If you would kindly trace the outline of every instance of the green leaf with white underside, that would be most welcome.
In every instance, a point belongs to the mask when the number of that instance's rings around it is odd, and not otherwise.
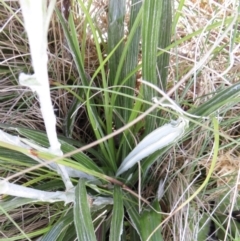
[[[158,201],[156,199],[151,206],[156,210],[150,209],[146,209],[141,213],[140,222],[140,232],[142,241],[143,241],[147,240],[152,233],[154,230],[155,232],[155,228],[158,227],[161,222],[162,219],[161,214],[160,214],[155,211],[160,211],[160,206]],[[163,239],[161,233],[161,229],[158,229],[152,236],[149,240],[150,241],[163,241]]]
[[[85,181],[81,179],[80,178],[78,185],[76,186],[75,193],[74,215],[74,222],[77,234],[78,240],[81,241],[96,241],[96,237],[94,231],[93,222],[91,216],[88,199],[86,190]]]
[[[109,3],[108,24],[108,53],[110,53],[120,41],[121,41],[124,36],[124,22],[126,7],[126,0],[120,0],[116,1],[114,0],[110,0]],[[115,51],[111,58],[109,60],[109,68],[110,72],[109,77],[110,86],[115,84],[117,83],[114,83],[115,78],[115,74],[117,71],[118,66],[119,62],[123,49],[123,42]]]
[[[128,194],[126,194],[126,198],[124,201],[124,205],[131,221],[131,225],[134,227],[142,241],[146,241],[147,239],[152,233],[155,229],[161,223],[162,217],[158,212],[160,212],[160,206],[158,201],[156,200],[152,203],[152,207],[156,210],[154,210],[150,208],[144,209],[139,215],[138,204],[138,200],[134,197],[133,197]],[[161,234],[161,230],[157,230],[150,239],[149,241],[162,241],[163,239]]]
[[[142,34],[142,78],[148,81],[157,86],[159,85],[157,78],[156,65],[157,67],[157,49],[159,38],[159,32],[161,28],[162,3],[163,0],[153,0],[149,1],[143,1],[143,11]],[[157,111],[153,111],[152,116],[147,116],[145,119],[145,133],[147,134],[151,132],[155,127],[156,118],[155,116]],[[156,94],[155,90],[146,86],[143,86],[143,95],[146,100],[151,100]]]
[[[111,223],[110,234],[110,240],[120,241],[123,230],[123,219],[124,215],[123,200],[123,196],[121,188],[119,186],[115,186],[114,189],[114,199],[113,214]]]
[[[159,37],[158,46],[160,49],[164,49],[168,46],[169,46],[171,42],[171,38],[172,12],[172,2],[173,1],[170,0],[166,1],[162,1],[162,6],[161,23]],[[161,89],[164,90],[166,89],[168,74],[169,58],[170,54],[165,52],[157,58],[158,77],[159,79],[158,81],[160,84]]]

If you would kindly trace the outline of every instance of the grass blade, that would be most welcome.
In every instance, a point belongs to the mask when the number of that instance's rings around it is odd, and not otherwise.
[[[66,24],[66,23],[58,9],[56,7],[56,12],[64,32],[66,38],[70,49],[72,54],[73,59],[77,68],[79,74],[84,85],[87,86],[88,86],[87,78],[86,78],[83,61],[82,56],[80,51],[79,46],[76,29],[75,30],[74,22],[72,14],[70,14],[69,19],[69,24],[70,32],[69,30]]]
[[[54,240],[58,240],[58,237],[63,233],[65,233],[66,228],[68,228],[73,222],[73,214],[74,213],[70,212],[65,216],[64,216],[52,227],[51,227],[50,231],[45,234],[44,237],[42,237],[41,241],[47,241]]]
[[[100,33],[97,33],[97,30],[93,21],[91,15],[86,8],[84,1],[78,0],[82,10],[86,16],[88,23],[91,29],[96,47],[99,63],[99,67],[94,74],[91,83],[96,76],[98,71],[101,70],[102,86],[105,91],[101,96],[102,102],[100,102],[104,109],[104,115],[106,119],[106,124],[101,122],[102,120],[93,104],[94,104],[90,97],[90,89],[88,92],[86,97],[87,101],[87,108],[90,121],[92,126],[93,126],[93,130],[97,139],[99,139],[108,134],[112,132],[112,108],[101,103],[110,103],[109,94],[107,90],[109,84],[106,78],[104,63],[101,49],[99,41],[99,37]],[[114,143],[112,139],[110,139],[104,143],[100,143],[101,152],[104,154],[107,164],[112,170],[116,170],[116,166],[114,158]],[[118,49],[117,45],[112,48],[113,53],[109,53],[114,55],[116,49]],[[118,43],[120,48],[123,43]]]
[[[222,90],[221,90],[214,96],[209,100],[204,103],[195,110],[190,111],[191,114],[202,116],[206,116],[209,115],[218,110],[218,108],[222,107],[230,101],[232,102],[234,98],[235,95],[236,97],[238,93],[239,95],[240,89],[240,84],[239,82],[235,84],[234,84],[231,86]]]
[[[69,19],[69,24],[70,32],[67,25],[61,14],[57,8],[56,7],[56,12],[58,17],[60,21],[66,38],[70,49],[71,51],[69,52],[74,53],[72,56],[74,61],[80,77],[82,81],[85,86],[88,86],[87,78],[85,73],[83,61],[79,46],[76,29],[75,28],[72,14],[70,14]],[[68,114],[67,114],[64,125],[64,129],[66,136],[70,137],[72,135],[73,125],[75,121],[76,117],[77,111],[74,111],[80,106],[81,102],[79,98],[74,97],[73,103]],[[78,89],[78,95],[81,95],[81,89]]]

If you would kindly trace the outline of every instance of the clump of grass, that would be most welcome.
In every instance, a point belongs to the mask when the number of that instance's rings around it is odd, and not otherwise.
[[[237,29],[239,18],[238,1],[213,1],[209,3],[195,0],[165,1],[109,1],[79,1],[72,6],[67,20],[61,12],[61,3],[57,2],[57,8],[49,29],[49,61],[48,68],[50,80],[52,101],[56,112],[59,137],[65,157],[57,162],[77,171],[81,171],[95,177],[95,181],[85,181],[72,176],[71,180],[75,186],[74,203],[65,205],[61,202],[47,205],[39,201],[32,205],[33,200],[2,195],[0,214],[2,222],[1,239],[28,240],[41,236],[41,240],[83,240],[82,235],[86,234],[89,240],[138,240],[207,240],[207,236],[211,235],[223,240],[238,240],[238,224],[233,218],[239,208],[238,185],[238,167],[234,163],[238,156],[238,95],[239,91],[238,60],[239,35]],[[23,28],[21,12],[17,2],[8,2],[0,1],[1,41],[0,94],[1,106],[0,116],[1,122],[0,127],[12,135],[17,135],[43,147],[49,147],[36,96],[18,85],[18,76],[20,72],[32,72],[27,38]],[[175,119],[178,114],[170,109],[161,108],[148,112],[152,105],[152,98],[159,95],[155,89],[140,83],[141,78],[164,90],[181,108],[191,114],[209,118],[207,119],[189,119],[190,125],[181,141],[158,151],[141,161],[141,172],[135,165],[128,173],[124,173],[117,180],[115,174],[122,161],[141,140],[158,127]],[[1,142],[0,158],[1,176],[21,185],[44,191],[64,191],[64,185],[56,172],[43,166],[29,170],[25,170],[37,164],[28,151],[15,146],[5,145]],[[216,152],[216,135],[220,137],[218,156],[212,176],[201,191],[197,193],[207,176],[214,150]],[[43,152],[33,150],[31,154],[50,162],[52,157]],[[219,130],[213,129],[212,117],[217,117],[219,121]],[[94,202],[98,197],[107,199],[99,207]],[[157,200],[157,192],[161,182],[161,199]],[[24,214],[24,220],[17,217],[20,209]],[[149,113],[138,121],[134,121],[144,113]],[[35,215],[28,215],[30,207]],[[49,222],[42,216],[49,217]],[[210,231],[210,223],[214,229]]]

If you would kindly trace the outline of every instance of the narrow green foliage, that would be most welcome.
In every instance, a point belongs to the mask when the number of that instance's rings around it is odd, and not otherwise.
[[[30,241],[30,239],[21,228],[20,226],[19,228],[19,226],[12,218],[0,205],[0,211],[4,213],[6,216],[12,223],[21,233],[25,239]]]
[[[95,236],[93,224],[92,220],[89,206],[90,204],[88,199],[84,180],[80,179],[75,191],[75,195],[74,214],[74,222],[77,234],[78,240],[83,241],[92,241],[96,240],[96,236]]]
[[[108,29],[108,52],[109,54],[122,39],[124,36],[124,22],[126,7],[126,0],[120,0],[116,1],[114,0],[110,0],[109,2]],[[114,85],[115,75],[116,74],[119,62],[123,49],[123,44],[121,44],[111,57],[109,61],[109,84],[110,86]]]
[[[160,20],[162,15],[162,1],[156,0],[151,1],[144,1],[143,6],[142,40],[142,69],[143,79],[149,81],[154,84],[157,84],[156,70],[156,66],[157,58],[156,53],[159,39],[159,35],[161,24]],[[145,90],[144,93],[146,98],[150,97],[155,96],[154,93],[148,93],[152,90]]]
[[[142,78],[150,82],[155,85],[159,86],[157,79],[156,69],[157,65],[157,48],[159,41],[159,36],[161,28],[161,22],[160,22],[162,14],[162,0],[154,0],[150,1],[144,1],[143,6],[143,10],[142,33]],[[156,117],[149,116],[144,120],[146,121],[145,128],[145,133],[146,135],[152,131],[155,127],[155,123]],[[143,89],[144,99],[150,100],[156,95],[156,91],[151,88],[143,86],[144,90]]]
[[[108,16],[108,38],[107,49],[108,53],[111,53],[117,44],[118,46],[119,42],[122,42],[121,43],[118,48],[114,50],[112,56],[109,60],[108,66],[109,70],[108,86],[113,86],[118,84],[122,77],[122,72],[120,72],[119,79],[116,80],[116,74],[118,70],[119,66],[120,59],[124,48],[124,43],[122,41],[124,37],[124,22],[126,10],[126,0],[121,0],[117,1],[113,0],[110,0],[108,5],[109,9]],[[115,119],[115,124],[117,128],[121,126],[122,122],[121,118],[117,117],[113,118],[113,113],[110,113],[109,119],[112,123],[113,119]],[[117,100],[116,103],[113,103],[114,105],[119,104],[117,105],[121,106]]]
[[[99,139],[112,132],[112,109],[107,106],[110,101],[109,94],[107,90],[108,86],[108,83],[106,79],[106,75],[104,67],[104,63],[100,46],[99,39],[97,32],[97,30],[89,12],[86,8],[83,1],[79,0],[79,3],[83,11],[86,15],[87,21],[90,27],[95,41],[101,73],[102,81],[102,86],[105,91],[101,97],[102,101],[103,102],[97,103],[102,105],[104,109],[104,116],[107,124],[102,123],[102,118],[99,113],[99,109],[97,110],[94,106],[94,102],[91,97],[90,88],[86,96],[86,102],[89,119],[93,128],[96,138]],[[112,139],[111,139],[104,143],[100,143],[101,152],[103,153],[109,166],[111,170],[116,170],[116,164],[114,158],[114,144]],[[117,49],[114,45],[114,51],[110,54],[114,54]],[[93,78],[88,84],[93,84]],[[121,42],[116,44],[121,46]],[[98,74],[96,73],[93,75],[95,76]]]
[[[125,47],[125,51],[127,49],[126,57],[124,59],[124,64],[122,68],[122,75],[124,78],[127,76],[137,67],[138,63],[140,45],[141,35],[141,27],[140,22],[142,14],[141,8],[143,3],[137,0],[133,0],[132,3],[130,15],[129,30],[129,34],[127,42]],[[122,99],[120,95],[117,99],[117,104],[127,109],[118,110],[122,117],[124,124],[130,122],[130,115],[135,112],[125,110],[134,108],[134,101],[128,98],[123,98]],[[135,91],[136,85],[136,73],[130,76],[126,82],[123,83],[126,88],[121,88],[121,92],[129,96],[133,96]],[[124,158],[128,153],[130,149],[129,144],[133,142],[131,135],[127,131],[123,139],[122,137],[123,143],[121,154],[121,157]],[[121,72],[120,67],[121,69],[121,62],[119,66],[118,72]],[[123,123],[120,123],[120,127],[123,124]],[[131,39],[131,34],[133,36]]]
[[[158,213],[160,210],[159,202],[155,199],[152,204],[152,208],[144,208],[139,214],[138,206],[138,202],[136,198],[132,198],[131,196],[127,195],[126,196],[127,198],[125,202],[124,200],[124,205],[129,216],[131,221],[131,224],[135,229],[139,235],[139,236],[142,241],[146,241],[149,237],[151,235],[153,236],[148,240],[151,241],[162,241],[163,239],[161,233],[161,229],[155,230],[161,222],[162,220],[162,215]]]
[[[71,138],[73,133],[73,130],[75,122],[77,115],[78,112],[77,111],[80,106],[81,108],[82,103],[79,99],[74,97],[73,101],[65,118],[63,125],[63,131],[65,136]],[[79,88],[76,93],[78,95],[80,95],[81,91],[80,93]]]
[[[27,198],[21,198],[17,197],[17,198],[9,200],[6,202],[2,202],[1,204],[0,215],[1,215],[5,212],[8,212],[13,210],[21,206],[26,205],[32,202],[32,200]],[[4,212],[3,211],[4,209]]]
[[[124,206],[129,216],[131,223],[131,224],[135,229],[137,232],[139,236],[140,234],[140,221],[138,207],[138,203],[137,199],[133,197],[128,194],[126,194],[126,199],[124,201]]]
[[[21,135],[31,140],[35,143],[39,144],[39,145],[44,147],[48,147],[49,143],[45,133],[36,130],[32,130],[28,128],[16,127],[15,130]],[[94,161],[85,154],[81,152],[78,153],[72,156],[78,163],[82,164],[88,168],[92,170],[98,171],[102,170],[98,168],[98,166],[93,162]],[[59,137],[63,153],[67,153],[76,150],[76,149],[73,145],[69,144],[71,140],[72,139],[68,139],[68,138],[64,140],[63,141],[61,137]],[[99,157],[99,154],[95,152],[92,152],[92,155],[95,155],[95,157]],[[0,125],[1,126],[6,127],[5,125]],[[29,158],[27,157],[23,157],[27,159]],[[3,154],[5,153],[0,153]]]
[[[216,111],[221,107],[226,104],[231,102],[234,101],[234,97],[235,97],[239,94],[240,90],[240,83],[235,83],[237,84],[233,84],[233,85],[221,90],[217,94],[207,101],[200,106],[196,109],[193,110],[189,113],[196,115],[202,116],[206,116],[212,114]]]
[[[160,209],[159,203],[156,199],[151,206],[156,210],[150,209],[146,209],[141,213],[140,222],[140,228],[141,238],[142,240],[155,241],[163,241],[163,239],[161,233],[161,228],[159,228],[156,232],[155,228],[161,223],[161,214],[160,214],[156,212],[161,210]],[[152,235],[150,239],[149,238],[150,235]],[[152,234],[153,232],[153,236]]]
[[[79,46],[76,29],[73,21],[73,17],[72,14],[70,14],[69,19],[69,30],[65,21],[57,8],[56,7],[56,12],[59,19],[63,28],[64,32],[66,38],[70,49],[72,54],[74,54],[72,56],[81,78],[83,84],[87,86],[87,80],[84,68],[82,56],[80,51]]]
[[[62,235],[65,236],[66,232],[66,231],[68,228],[73,222],[73,212],[71,211],[66,214],[66,215],[61,217],[55,225],[54,223],[54,226],[42,237],[41,241],[45,241],[58,240],[58,237]]]
[[[110,230],[110,240],[120,241],[123,230],[123,220],[124,216],[123,199],[123,194],[121,189],[117,186],[115,186],[114,189],[114,193],[113,200],[114,198],[113,212]]]
[[[177,24],[179,21],[179,19],[182,13],[182,10],[184,6],[185,0],[180,0],[178,6],[178,7],[174,13],[172,28],[172,33],[174,34],[176,32],[176,28]]]
[[[67,39],[68,45],[71,51],[74,62],[79,74],[81,78],[82,83],[86,86],[88,86],[86,74],[85,73],[83,61],[81,52],[80,52],[77,34],[73,20],[73,18],[72,14],[70,14],[69,19],[69,23],[68,27],[64,19],[60,13],[58,9],[56,9],[56,12],[61,24],[64,31],[65,37]],[[66,136],[71,137],[72,136],[73,126],[74,125],[77,113],[76,109],[77,110],[81,104],[81,102],[80,98],[75,98],[75,96],[69,111],[65,119],[64,128],[64,132]],[[78,95],[82,95],[80,88],[77,92]]]
[[[140,9],[141,11],[142,4],[143,3],[138,0],[133,0],[132,3],[130,15],[129,27],[129,33],[132,34],[131,32],[134,31],[134,34],[132,39],[128,47],[128,51],[126,56],[124,65],[123,69],[124,77],[126,77],[131,71],[137,67],[138,62],[140,45],[141,35],[141,27],[140,23],[136,28],[136,30],[134,29],[135,27],[135,23],[138,19],[137,18],[139,14],[141,14]],[[133,91],[135,87],[136,76],[134,73],[124,84],[130,87],[131,88],[122,89],[123,92],[130,95],[133,95]],[[126,102],[126,106],[127,108],[127,104]],[[124,120],[128,120],[126,119],[124,118]]]
[[[171,34],[172,20],[172,0],[167,0],[169,1],[162,1],[162,11],[160,23],[161,23],[160,28],[160,30],[158,42],[158,47],[161,49],[165,49],[169,44],[170,46],[172,33]],[[157,67],[158,75],[157,73],[158,81],[159,85],[162,90],[165,90],[167,85],[168,71],[169,60],[170,54],[165,52],[157,58]]]
[[[83,24],[83,25],[79,26],[81,27],[81,36],[82,34],[81,43],[81,48],[82,58],[84,61],[85,57],[85,54],[87,43],[86,44],[87,40],[87,28],[88,22],[87,18],[86,18]],[[85,14],[90,12],[90,9],[92,4],[92,0],[90,0],[87,2],[87,6],[86,9],[84,5],[84,8],[82,9],[85,13]],[[81,1],[77,1],[81,4],[83,2]]]

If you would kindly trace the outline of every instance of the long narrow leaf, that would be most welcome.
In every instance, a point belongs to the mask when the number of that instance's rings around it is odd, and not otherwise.
[[[142,15],[142,3],[138,0],[133,0],[132,2],[131,9],[129,27],[129,32],[128,39],[125,45],[121,58],[116,75],[115,83],[117,83],[117,79],[118,79],[121,73],[125,77],[130,73],[137,67],[138,63],[140,45],[141,35],[141,27],[140,22]],[[128,122],[132,112],[128,111],[128,109],[132,110],[132,108],[136,108],[134,106],[134,99],[125,98],[120,97],[122,96],[117,96],[116,103],[117,106],[121,106],[124,108],[118,111],[121,116],[124,123],[122,123],[116,128],[120,128],[123,124]],[[134,73],[124,84],[123,88],[120,89],[121,92],[126,94],[130,96],[134,96],[134,92],[136,87],[136,73]],[[128,144],[133,142],[133,141],[129,132],[125,132],[124,135],[120,135],[120,138],[123,137],[123,145],[121,149],[121,158],[125,157],[130,149]]]
[[[140,235],[140,219],[138,209],[138,203],[137,199],[133,197],[126,193],[126,199],[124,199],[124,205],[131,221],[131,225],[135,228],[136,232]]]
[[[45,133],[41,132],[42,131],[33,130],[21,127],[8,127],[9,129],[13,129],[15,130],[21,135],[29,139],[29,140],[33,140],[36,143],[44,147],[47,147],[48,145],[48,141]],[[73,154],[73,158],[90,169],[101,172],[101,171],[98,167],[88,156],[81,152],[74,155]],[[75,147],[67,143],[67,138],[66,141],[61,141],[60,139],[61,146],[63,153],[71,152],[72,151],[76,149]],[[7,127],[4,125],[0,125],[0,126]],[[99,158],[99,153],[98,156]]]
[[[72,54],[73,59],[75,63],[75,65],[81,78],[81,80],[85,86],[88,86],[87,78],[84,69],[84,62],[80,51],[79,46],[77,35],[74,23],[72,14],[70,14],[69,18],[69,22],[70,32],[67,25],[61,14],[57,8],[56,7],[56,12],[61,24],[64,31],[65,37],[67,40],[70,49]],[[66,117],[64,124],[64,129],[66,136],[71,137],[74,123],[76,118],[77,111],[75,111],[79,106],[81,103],[80,99],[74,97],[74,99],[70,108],[69,112]],[[80,95],[81,91],[82,90],[78,89],[78,95]]]
[[[229,100],[232,100],[234,96],[238,95],[240,92],[240,84],[239,82],[235,84],[234,83],[231,87],[230,85],[229,87],[219,91],[218,93],[209,100],[204,103],[195,110],[190,111],[191,114],[198,115],[202,116],[200,115],[206,116],[213,113],[221,107],[229,102]]]
[[[169,1],[162,1],[162,8],[160,31],[159,36],[158,47],[162,49],[165,49],[165,47],[169,46],[171,42],[171,38],[172,12],[172,0],[167,0]],[[165,52],[157,58],[157,63],[158,73],[157,77],[160,79],[158,81],[160,84],[161,89],[164,90],[166,89],[168,73],[169,60],[170,54]]]
[[[72,224],[73,220],[73,212],[69,212],[66,216],[62,217],[50,230],[50,231],[45,234],[41,239],[41,241],[47,241],[58,240],[58,237],[63,233],[65,233],[65,230]]]
[[[157,79],[156,71],[157,61],[157,48],[158,44],[159,32],[161,28],[161,25],[162,3],[163,0],[153,0],[149,1],[144,1],[143,6],[143,12],[142,35],[142,79],[149,81],[153,84],[158,86]],[[145,128],[145,133],[147,134],[151,132],[154,128],[155,124],[155,120],[156,118],[152,116],[148,116],[145,120],[146,121]],[[144,86],[144,96],[147,100],[151,100],[156,95],[156,91],[150,88]]]
[[[80,179],[78,184],[76,188],[75,194],[74,215],[74,223],[76,228],[77,236],[79,241],[96,241],[96,237],[94,231],[93,222],[91,216],[88,199],[84,180]]]
[[[160,214],[155,211],[160,211],[159,201],[155,200],[152,205],[155,210],[151,209],[147,210],[148,209],[144,210],[141,214],[140,223],[140,228],[141,238],[143,241],[147,240],[152,241],[163,241],[161,230],[159,230],[155,232],[154,233],[150,239],[148,239],[149,237],[155,229],[161,222],[161,214]]]
[[[124,202],[124,205],[129,216],[133,227],[134,227],[142,241],[146,241],[147,239],[161,222],[161,215],[155,211],[160,211],[159,201],[155,200],[152,205],[154,209],[147,209],[143,211],[139,215],[138,207],[138,203],[136,199],[131,196],[127,194],[126,193],[127,198]],[[160,231],[156,231],[153,235],[149,241],[163,241],[162,236]]]
[[[112,108],[110,108],[104,104],[103,106],[106,119],[106,125],[101,128],[101,118],[96,110],[92,104],[93,104],[92,98],[90,98],[91,93],[89,88],[86,96],[87,104],[87,108],[90,121],[93,127],[93,130],[97,139],[99,139],[108,134],[112,132]],[[78,0],[82,10],[86,16],[88,23],[91,29],[96,47],[98,58],[101,68],[100,67],[101,72],[102,84],[104,91],[102,97],[103,103],[109,103],[109,95],[108,91],[106,91],[108,87],[108,83],[106,79],[106,75],[104,66],[103,61],[102,53],[99,41],[99,34],[97,34],[97,30],[94,23],[90,13],[86,8],[84,1]],[[114,144],[112,139],[111,139],[103,143],[100,143],[100,147],[105,157],[108,164],[112,169],[116,169],[114,158]],[[113,52],[118,49],[115,44]],[[120,46],[123,44],[121,43],[118,45]],[[92,80],[90,83],[92,83],[93,79]],[[96,76],[96,74],[93,75]]]
[[[69,17],[69,22],[70,32],[67,25],[66,24],[66,23],[58,9],[56,7],[56,12],[59,19],[63,28],[64,33],[68,43],[70,49],[72,54],[73,59],[77,68],[82,81],[84,85],[88,86],[88,84],[84,69],[84,66],[82,56],[79,48],[79,44],[77,36],[77,33],[74,25],[72,13]]]
[[[124,22],[126,7],[126,0],[120,0],[116,1],[114,0],[110,0],[109,2],[109,6],[108,27],[108,52],[109,54],[122,39],[124,36]],[[123,44],[121,44],[109,60],[109,67],[110,73],[109,77],[110,85],[114,85],[115,75],[117,71],[118,66],[119,62],[123,49]]]
[[[115,186],[114,189],[114,197],[113,214],[111,223],[110,234],[110,241],[112,240],[119,241],[121,240],[121,236],[123,231],[123,219],[124,215],[123,202],[123,198],[121,189],[117,186]]]
[[[122,76],[122,72],[120,78],[120,79],[116,80],[116,74],[119,67],[119,64],[122,53],[124,49],[124,44],[125,43],[121,42],[124,37],[124,22],[126,7],[126,0],[120,0],[116,1],[114,0],[110,0],[108,5],[109,9],[108,16],[108,38],[107,49],[109,55],[113,50],[114,50],[116,45],[118,45],[120,41],[121,43],[119,46],[114,52],[109,60],[109,65],[108,63],[109,71],[109,84],[107,85],[112,86],[118,84]],[[120,125],[121,127],[122,122],[120,118],[115,118],[114,123],[118,129]],[[113,120],[113,116],[111,112],[111,115],[107,119],[112,122]],[[117,102],[113,104],[116,105]],[[113,145],[112,148],[110,149],[113,149]],[[116,164],[116,159],[115,162]]]

